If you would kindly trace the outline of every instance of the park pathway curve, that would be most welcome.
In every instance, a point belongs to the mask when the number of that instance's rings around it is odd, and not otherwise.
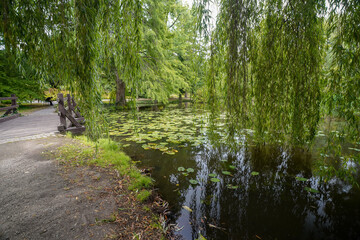
[[[59,123],[59,118],[53,106],[50,106],[44,109],[36,111],[26,116],[21,117],[1,123],[0,124],[0,144],[19,141],[24,140],[35,139],[54,135],[57,131],[57,127]]]

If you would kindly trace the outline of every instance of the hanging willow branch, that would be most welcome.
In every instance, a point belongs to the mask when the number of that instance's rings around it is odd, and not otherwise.
[[[141,36],[142,14],[142,0],[124,0],[120,1],[114,0],[80,0],[72,1],[60,0],[38,1],[6,0],[1,4],[2,14],[2,20],[1,28],[4,38],[6,51],[10,53],[18,51],[25,55],[32,64],[33,68],[37,70],[38,76],[44,79],[54,79],[75,94],[86,119],[87,133],[93,139],[99,138],[101,134],[102,119],[100,114],[101,92],[99,81],[99,63],[109,56],[121,56],[115,60],[118,71],[124,74],[123,78],[129,82],[129,86],[135,90],[139,77],[139,57]],[[102,61],[106,65],[110,65],[110,61]],[[111,37],[111,32],[116,34]],[[120,65],[125,71],[120,70]]]
[[[323,20],[321,16],[324,6],[324,1],[315,0],[311,1],[293,1],[271,0],[264,1],[260,4],[251,0],[227,0],[221,2],[221,7],[216,29],[219,40],[213,42],[226,47],[226,53],[218,57],[222,59],[226,70],[225,87],[223,91],[224,100],[230,129],[241,129],[247,127],[253,127],[259,141],[286,141],[296,145],[301,145],[313,139],[320,115],[320,87],[319,83],[321,76],[324,38],[323,37]],[[210,65],[210,72],[216,71]]]
[[[329,39],[329,49],[326,70],[328,72],[326,80],[324,82],[324,102],[329,112],[343,118],[347,121],[349,129],[349,133],[355,142],[360,141],[360,63],[360,30],[359,26],[360,12],[360,5],[358,1],[352,0],[334,0],[330,1],[331,6],[328,31]]]

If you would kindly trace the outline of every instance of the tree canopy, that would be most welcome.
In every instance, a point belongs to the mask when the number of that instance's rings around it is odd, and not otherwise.
[[[316,0],[304,1],[266,0],[219,0],[219,14],[215,20],[211,20],[211,7],[214,3],[209,0],[198,0],[190,10],[177,0],[51,0],[44,1],[4,0],[1,4],[1,70],[2,86],[11,85],[14,79],[25,79],[29,85],[34,79],[44,82],[58,82],[75,92],[83,110],[91,137],[97,137],[98,120],[101,116],[99,109],[103,89],[108,88],[115,90],[117,86],[115,79],[134,97],[141,95],[166,102],[170,94],[185,91],[194,92],[205,84],[201,80],[206,79],[208,101],[226,109],[228,123],[232,129],[253,128],[258,139],[265,142],[278,141],[301,145],[311,142],[315,135],[321,117],[329,113],[346,119],[353,139],[358,139],[360,135],[359,113],[360,101],[359,46],[360,32],[359,28],[360,6],[357,0]],[[216,22],[215,27],[209,27],[211,21]],[[3,86],[0,94],[6,94]]]
[[[38,80],[45,82],[57,82],[76,94],[86,119],[90,135],[96,138],[98,134],[99,109],[101,102],[101,94],[104,88],[115,89],[115,78],[122,82],[132,96],[142,95],[166,102],[170,94],[182,91],[193,91],[195,75],[193,69],[193,59],[198,53],[196,49],[200,49],[195,39],[196,30],[192,24],[194,15],[191,11],[176,0],[155,1],[151,0],[110,0],[38,1],[4,0],[1,7],[1,37],[3,39],[2,64],[11,64],[12,59],[25,59]],[[10,81],[11,77],[9,73],[5,78]],[[13,61],[12,66],[17,66]]]
[[[208,79],[210,96],[217,98],[217,103],[222,102],[229,116],[230,124],[240,128],[249,127],[255,129],[256,135],[263,141],[283,141],[298,145],[304,145],[314,139],[321,115],[330,113],[349,120],[352,130],[352,135],[356,138],[360,137],[359,126],[359,63],[358,59],[359,45],[359,5],[357,1],[329,1],[327,5],[324,0],[298,1],[268,0],[261,1],[246,0],[226,0],[219,3],[220,11],[216,21],[216,29],[210,34],[211,55],[209,65],[211,75]],[[202,0],[197,3],[201,10],[200,29],[202,33],[208,34],[210,1]],[[323,111],[327,107],[328,112]]]

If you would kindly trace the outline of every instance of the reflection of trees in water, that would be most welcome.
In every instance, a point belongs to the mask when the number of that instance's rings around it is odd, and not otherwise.
[[[338,226],[345,226],[341,229],[349,229],[346,225],[340,223],[343,218],[341,212],[352,207],[337,207],[330,196],[338,197],[335,190],[326,189],[325,185],[321,185],[318,179],[313,179],[309,182],[301,182],[296,180],[294,176],[299,175],[309,178],[311,177],[311,156],[305,152],[277,147],[266,147],[262,148],[250,147],[243,147],[242,151],[226,156],[227,149],[223,147],[215,148],[208,147],[201,155],[196,157],[199,171],[197,176],[204,181],[193,193],[189,204],[194,211],[191,216],[193,239],[198,236],[199,231],[204,235],[211,236],[211,239],[235,239],[239,237],[246,239],[252,238],[256,235],[272,239],[276,237],[280,239],[286,239],[290,238],[299,239],[320,238],[342,236]],[[233,177],[224,177],[221,172],[225,165],[230,163],[236,166]],[[208,173],[217,172],[221,181],[217,184],[211,183]],[[305,191],[303,187],[308,186],[320,190],[321,194],[312,194]],[[227,184],[242,186],[235,190],[226,188]],[[359,231],[354,227],[350,227],[350,233],[344,236],[348,236]],[[209,223],[222,228],[227,228],[224,231],[208,226]],[[260,171],[260,176],[251,176],[251,171]],[[220,159],[228,159],[228,162],[221,162]],[[335,189],[342,186],[331,186]],[[333,209],[326,209],[331,205]],[[340,198],[340,206],[343,202]]]

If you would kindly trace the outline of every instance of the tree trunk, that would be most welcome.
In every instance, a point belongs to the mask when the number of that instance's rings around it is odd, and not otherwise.
[[[185,92],[185,98],[188,98],[188,92]]]
[[[154,103],[152,107],[152,111],[159,111],[158,104],[158,100],[154,100]]]
[[[182,95],[183,94],[179,93],[179,100],[181,103],[182,99]]]
[[[126,89],[125,82],[124,82],[119,78],[119,74],[118,74],[117,70],[115,70],[116,76],[116,99],[115,101],[116,105],[124,106],[126,105],[125,90]]]

